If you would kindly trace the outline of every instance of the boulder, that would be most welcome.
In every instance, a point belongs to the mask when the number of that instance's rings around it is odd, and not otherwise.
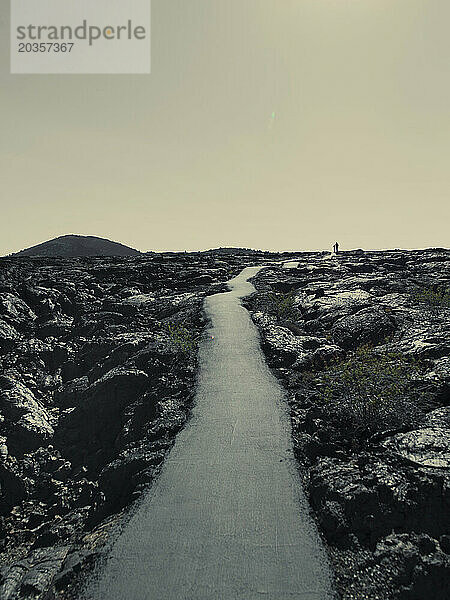
[[[35,398],[32,392],[25,386],[19,382],[9,377],[0,376],[0,412],[5,420],[3,427],[7,434],[9,447],[14,451],[25,452],[34,449],[46,443],[53,436],[54,432],[49,414],[45,409]]]
[[[61,571],[57,575],[54,580],[55,589],[59,590],[63,589],[80,573],[93,565],[98,556],[97,552],[90,550],[75,550],[68,555],[64,563]]]
[[[23,326],[31,325],[36,318],[37,318],[35,313],[31,310],[27,304],[16,295],[9,293],[0,293],[0,314],[3,318],[6,321],[11,325],[20,329]]]
[[[408,460],[424,467],[450,468],[450,428],[431,426],[412,431],[405,433],[400,433],[385,440],[382,445],[387,449]]]
[[[89,380],[87,376],[83,376],[72,380],[59,387],[54,393],[54,400],[58,407],[62,408],[66,408],[78,406],[81,402],[84,394],[89,387]]]
[[[433,369],[434,373],[440,380],[450,386],[450,356],[446,356],[441,358],[434,361],[433,364],[434,368]]]
[[[93,383],[86,392],[83,404],[83,410],[91,414],[97,414],[105,409],[114,412],[120,411],[134,400],[143,392],[148,382],[148,377],[145,372],[131,367],[124,366],[114,368],[109,371],[102,377]]]
[[[0,597],[3,600],[18,600],[22,598],[26,598],[30,600],[41,598],[42,593],[48,590],[55,576],[60,570],[69,550],[68,546],[54,548],[40,548],[33,551],[27,558],[13,564],[2,573],[2,581],[0,585]]]
[[[33,480],[24,476],[22,467],[14,457],[9,456],[0,463],[0,512],[7,510],[28,498],[33,487]]]
[[[64,447],[70,460],[76,464],[85,464],[93,469],[97,469],[109,461],[114,453],[114,446],[115,440],[126,421],[125,408],[136,400],[144,391],[148,383],[148,377],[146,373],[135,368],[123,366],[113,369],[86,389],[82,394],[82,399],[79,405],[68,411],[60,421],[57,438],[58,445]]]
[[[445,406],[434,410],[428,413],[425,418],[425,424],[430,427],[435,427],[447,429],[450,429],[450,406]]]
[[[393,318],[385,309],[378,307],[372,307],[363,309],[352,315],[339,319],[334,325],[331,330],[332,335],[336,343],[345,349],[350,349],[355,348],[362,344],[371,343],[375,344],[383,342],[387,336],[391,335],[396,329],[396,324]]]
[[[38,326],[36,330],[36,336],[42,339],[49,337],[61,337],[66,335],[70,332],[73,321],[73,318],[58,316],[47,321]]]
[[[5,320],[0,319],[0,351],[3,352],[10,350],[15,344],[19,337],[19,335],[15,328],[4,321]]]
[[[319,457],[310,470],[309,489],[311,503],[319,517],[328,502],[338,502],[342,508],[346,524],[351,532],[355,534],[363,545],[369,546],[394,530],[420,531],[437,538],[447,527],[450,496],[450,477],[446,471],[425,470],[398,458],[394,455],[390,457],[385,454],[381,457],[362,455],[348,459],[344,462],[341,458]]]
[[[392,533],[378,543],[374,553],[375,560],[388,571],[397,589],[395,597],[399,599],[412,600],[441,600],[449,596],[450,588],[450,562],[449,557],[441,551],[436,541],[426,534],[404,533],[400,534]]]
[[[405,354],[421,359],[436,359],[436,363],[440,359],[444,359],[448,357],[449,348],[448,341],[443,335],[429,335],[413,339],[402,344],[402,348]],[[441,376],[442,380],[446,383],[448,390],[449,383],[444,381],[446,376],[444,371]]]
[[[18,349],[22,356],[26,359],[29,365],[34,360],[42,361],[50,371],[54,372],[69,358],[69,350],[66,344],[60,343],[55,343],[55,339],[50,339],[46,341],[41,340],[37,338],[31,338],[22,342],[21,341]]]
[[[270,358],[271,366],[276,367],[291,367],[297,361],[306,357],[306,352],[301,338],[293,334],[289,329],[275,325],[269,325],[262,331],[263,339],[263,349]]]
[[[334,291],[323,296],[317,299],[317,290],[315,293],[316,298],[304,304],[304,308],[307,309],[306,316],[312,311],[315,318],[319,319],[322,324],[331,326],[339,319],[353,314],[365,308],[369,307],[372,299],[371,294],[364,290],[360,289],[356,289],[349,291]]]
[[[160,450],[154,451],[144,448],[122,453],[120,457],[105,467],[100,474],[99,479],[100,488],[105,494],[108,503],[120,507],[128,499],[137,483],[135,477],[139,472],[144,471],[161,463],[165,455],[165,450]]]

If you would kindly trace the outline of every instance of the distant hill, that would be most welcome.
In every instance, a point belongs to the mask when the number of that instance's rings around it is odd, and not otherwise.
[[[223,254],[253,254],[251,253],[258,254],[263,253],[263,250],[258,250],[240,247],[221,247],[217,248],[211,249],[202,252],[204,253]]]
[[[108,256],[136,256],[141,254],[139,251],[119,243],[106,239],[93,236],[69,235],[64,235],[31,247],[14,254],[12,256],[34,256],[57,257]]]

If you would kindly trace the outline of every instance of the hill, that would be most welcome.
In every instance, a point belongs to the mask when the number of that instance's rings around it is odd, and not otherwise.
[[[117,242],[102,238],[93,236],[69,235],[64,235],[31,247],[14,254],[12,256],[42,256],[51,257],[55,256],[64,257],[95,256],[136,256],[142,253],[132,248]]]

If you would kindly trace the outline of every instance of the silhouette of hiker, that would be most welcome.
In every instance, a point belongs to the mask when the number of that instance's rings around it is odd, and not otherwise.
[[[333,247],[333,251],[336,255],[339,251],[339,246],[338,242],[336,242]]]

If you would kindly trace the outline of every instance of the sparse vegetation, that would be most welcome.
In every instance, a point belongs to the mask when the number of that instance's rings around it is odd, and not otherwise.
[[[194,350],[197,346],[197,340],[194,335],[192,331],[188,329],[184,326],[179,324],[168,323],[167,327],[167,331],[170,337],[172,342],[177,349],[178,350],[184,353],[188,353]]]
[[[310,371],[303,371],[302,376],[302,381],[306,383],[311,383],[315,381],[316,375],[314,372]]]
[[[435,317],[439,315],[444,308],[450,308],[450,289],[442,288],[423,287],[414,291],[412,295],[413,302],[422,306],[431,317]]]
[[[298,320],[299,316],[299,311],[295,304],[295,297],[293,293],[278,293],[272,292],[267,298],[266,307],[265,307],[268,313],[274,315],[279,320]]]
[[[319,378],[321,382],[323,403],[342,423],[346,428],[363,437],[379,431],[398,428],[408,425],[412,426],[421,418],[421,405],[425,399],[419,392],[414,391],[412,383],[420,376],[420,364],[398,352],[385,353],[381,355],[368,345],[360,348],[348,358],[325,371]]]

